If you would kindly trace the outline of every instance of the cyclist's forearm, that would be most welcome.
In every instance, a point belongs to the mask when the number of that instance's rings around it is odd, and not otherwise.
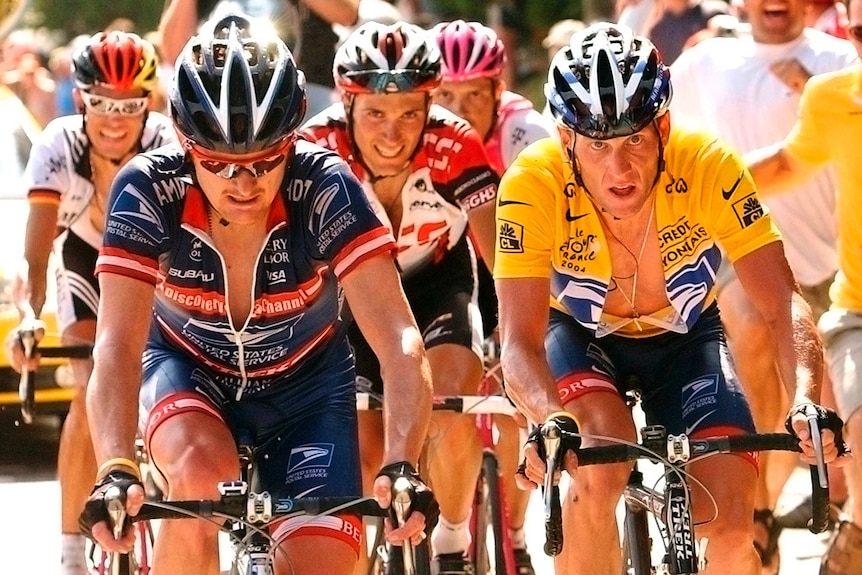
[[[824,352],[820,335],[808,305],[801,294],[794,292],[793,296],[790,322],[776,323],[774,327],[778,344],[777,355],[779,371],[791,404],[806,402],[819,403],[824,366],[823,364]]]
[[[419,458],[431,418],[432,392],[430,369],[421,344],[421,338],[417,331],[415,335],[416,343],[411,346],[412,351],[403,354],[403,359],[395,360],[394,365],[382,368],[381,372],[384,382],[384,418],[385,440],[384,465],[404,460],[409,461],[415,465]]]
[[[506,384],[506,391],[521,412],[531,421],[536,423],[543,422],[550,414],[563,410],[553,379],[549,371],[544,353],[538,354],[520,350],[515,346],[504,346],[501,358],[504,380]]]
[[[31,204],[26,230],[24,250],[24,258],[27,265],[25,302],[18,302],[29,304],[37,318],[40,314],[46,298],[47,284],[47,271],[55,233],[57,216],[57,209],[54,205]]]

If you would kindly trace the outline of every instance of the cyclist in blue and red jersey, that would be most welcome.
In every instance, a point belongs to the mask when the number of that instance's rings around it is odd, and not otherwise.
[[[506,50],[502,41],[492,29],[479,23],[458,20],[438,24],[431,31],[441,53],[443,78],[440,86],[433,94],[434,102],[443,106],[467,120],[481,135],[492,167],[500,177],[520,151],[535,141],[553,135],[553,127],[528,99],[507,89],[502,75],[507,59]],[[514,471],[518,464],[519,429],[510,417],[499,417],[494,419],[501,432],[497,452],[503,471],[510,532],[519,575],[532,575],[534,571],[526,546],[524,524],[529,492],[514,489]],[[485,336],[490,338],[497,324],[497,308],[493,280],[488,268],[494,266],[490,259],[480,261],[477,268],[479,279],[479,302]]]
[[[404,289],[423,336],[431,368],[434,392],[443,395],[474,394],[483,375],[481,356],[482,325],[477,305],[476,257],[466,231],[469,223],[482,254],[493,251],[495,197],[498,178],[488,160],[479,135],[463,120],[431,102],[431,91],[439,85],[441,77],[440,51],[427,32],[403,21],[389,26],[371,22],[355,30],[337,51],[333,74],[343,100],[308,121],[301,131],[306,138],[337,151],[352,166],[377,214],[395,234]],[[464,573],[470,568],[465,556],[469,543],[468,519],[482,455],[472,416],[435,413],[429,439],[429,471],[441,509],[441,520],[431,539],[440,573]],[[360,415],[363,468],[369,479],[380,458],[379,414]],[[356,353],[358,377],[379,392],[381,370],[362,335],[354,328],[349,337]]]
[[[52,251],[57,257],[57,304],[58,326],[65,344],[89,343],[95,339],[99,287],[93,273],[105,226],[105,208],[111,184],[118,171],[139,152],[153,150],[176,139],[168,117],[149,111],[151,94],[158,84],[156,50],[151,43],[131,33],[112,31],[93,35],[74,54],[72,60],[75,95],[81,113],[55,119],[48,124],[30,152],[25,177],[30,207],[25,235],[26,276],[22,292],[26,293],[26,301],[18,302],[23,319],[10,336],[12,365],[17,369],[36,369],[40,359],[32,358],[27,366],[17,335],[32,328],[40,339],[45,327],[41,319],[47,296],[49,260]],[[62,428],[58,454],[58,477],[61,487],[61,575],[86,575],[85,539],[79,532],[77,519],[88,496],[96,468],[87,423],[84,391],[93,363],[85,358],[70,361],[73,382],[77,390]]]
[[[81,519],[104,549],[121,550],[132,544],[130,532],[117,541],[105,522],[104,490],[116,485],[127,492],[127,510],[134,516],[144,496],[132,450],[139,417],[150,458],[167,483],[167,499],[217,499],[217,482],[240,476],[235,437],[241,431],[254,437],[263,490],[291,496],[359,495],[361,491],[356,425],[354,366],[341,316],[343,296],[384,369],[387,390],[385,450],[373,493],[383,507],[389,505],[391,479],[406,475],[423,494],[406,525],[389,533],[390,540],[421,539],[425,515],[433,522],[434,502],[414,470],[430,417],[430,379],[420,334],[404,298],[394,262],[395,240],[372,210],[348,166],[335,154],[295,137],[306,106],[304,78],[285,45],[261,22],[236,13],[207,22],[180,55],[170,93],[172,120],[183,144],[140,156],[119,174],[111,193],[104,244],[96,268],[102,290],[93,371],[86,400],[99,469],[97,485]],[[274,553],[276,574],[351,573],[359,551],[360,517],[344,512],[320,522],[291,518],[275,525],[271,534],[285,553]],[[154,568],[166,573],[218,573],[217,527],[205,521],[163,522],[155,547]]]

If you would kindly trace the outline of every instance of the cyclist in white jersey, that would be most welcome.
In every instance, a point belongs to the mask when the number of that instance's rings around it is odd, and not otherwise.
[[[810,75],[838,70],[857,60],[852,44],[804,26],[807,2],[800,0],[787,1],[785,11],[776,12],[761,0],[745,1],[752,33],[738,38],[710,38],[685,51],[671,67],[675,93],[671,106],[675,121],[698,122],[744,153],[782,139],[794,124],[801,90]],[[764,199],[784,237],[785,255],[817,318],[828,306],[827,288],[836,271],[835,179],[831,170],[823,170],[812,180],[779,197]],[[770,343],[767,325],[754,308],[728,265],[719,272],[719,302],[731,349],[742,382],[749,398],[758,429],[765,432],[782,428],[785,410],[781,383],[776,369],[774,345]],[[763,454],[763,470],[759,476],[759,492],[756,507],[758,549],[765,564],[775,565],[779,528],[771,516],[783,484],[795,465],[794,458],[773,454]]]
[[[441,52],[443,80],[433,95],[434,102],[446,107],[468,121],[482,137],[491,167],[501,176],[522,149],[537,140],[550,137],[553,131],[551,123],[524,97],[508,90],[501,76],[507,59],[504,43],[492,29],[479,23],[458,20],[437,24],[431,31]],[[514,475],[518,462],[518,428],[510,417],[500,417],[495,422],[502,432],[498,449],[505,482],[510,532],[519,575],[532,575],[534,571],[526,548],[524,525],[529,493],[515,488]],[[486,338],[490,336],[497,326],[497,306],[492,276],[488,270],[490,262],[478,261],[479,303]]]
[[[151,150],[176,139],[168,118],[148,110],[150,93],[157,85],[157,57],[153,45],[134,34],[114,31],[96,34],[72,56],[80,114],[62,117],[50,122],[31,151],[25,175],[30,206],[25,243],[27,300],[20,324],[12,333],[37,326],[40,338],[45,326],[39,320],[46,297],[48,261],[52,248],[57,258],[58,322],[64,343],[93,342],[100,290],[93,273],[104,230],[105,206],[110,186],[118,170],[138,152]],[[61,434],[58,459],[58,475],[62,492],[62,575],[85,575],[84,539],[76,522],[91,488],[96,469],[86,417],[83,389],[93,368],[91,360],[71,360],[74,383],[80,389],[73,400]],[[17,338],[10,338],[13,366],[18,369],[38,366],[38,358],[26,365]]]

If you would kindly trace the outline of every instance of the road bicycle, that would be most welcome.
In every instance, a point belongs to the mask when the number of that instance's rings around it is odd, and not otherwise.
[[[147,500],[136,517],[126,517],[123,498],[119,490],[105,492],[105,501],[113,526],[123,526],[128,520],[135,527],[144,524],[149,525],[153,520],[194,518],[213,521],[229,536],[233,550],[230,566],[222,575],[274,575],[274,556],[281,551],[267,531],[267,526],[277,520],[306,516],[310,519],[344,510],[349,510],[371,517],[383,517],[389,515],[394,523],[403,525],[410,513],[414,495],[413,489],[406,477],[397,479],[392,488],[392,510],[381,509],[374,499],[366,497],[345,496],[323,497],[280,497],[260,489],[255,459],[256,450],[252,446],[249,436],[239,432],[238,450],[241,473],[239,480],[218,483],[219,499],[187,501]],[[423,566],[420,552],[407,541],[399,555],[404,575],[430,575],[430,562]],[[111,575],[145,575],[143,571],[119,571]]]
[[[483,447],[482,464],[477,482],[472,513],[471,527],[472,544],[468,553],[477,575],[517,575],[517,569],[513,550],[509,536],[509,526],[504,488],[501,479],[501,472],[496,453],[497,433],[493,420],[494,415],[512,416],[518,411],[507,398],[499,395],[477,395],[473,396],[434,396],[432,404],[434,410],[476,415],[477,430]],[[371,551],[369,575],[390,573],[387,568],[391,551],[383,544],[381,531],[378,527]],[[357,405],[359,410],[373,410],[382,408],[382,398],[375,394],[362,392],[357,394]]]
[[[771,450],[801,451],[796,436],[786,433],[721,436],[695,440],[683,435],[669,435],[663,426],[653,425],[641,428],[641,443],[621,443],[597,447],[580,448],[576,450],[579,466],[612,463],[636,462],[623,495],[625,506],[623,533],[623,575],[695,575],[705,568],[706,540],[698,541],[691,515],[689,477],[683,468],[685,464],[714,453],[736,453]],[[558,486],[553,485],[553,469],[557,467],[562,432],[554,422],[545,423],[541,429],[548,466],[542,490],[545,511],[546,553],[553,556],[561,552],[564,544]],[[809,424],[818,459],[816,465],[811,466],[812,494],[812,521],[808,529],[814,533],[821,533],[826,529],[828,520],[828,479],[819,441],[820,433],[816,418],[811,417]],[[664,491],[644,485],[643,476],[636,464],[638,460],[647,460],[660,464],[664,471]],[[658,565],[653,563],[652,544],[648,529],[650,515],[656,521],[665,551]]]
[[[154,539],[153,526],[148,522],[135,523],[135,545],[128,554],[115,554],[105,552],[95,545],[90,545],[87,553],[88,569],[94,575],[149,575]],[[75,359],[89,359],[92,355],[92,344],[38,346],[33,330],[23,330],[19,335],[26,358],[31,358],[38,352],[42,358]],[[36,403],[36,392],[37,370],[23,370],[19,380],[19,397],[22,420],[27,424],[31,424],[37,414]],[[136,446],[136,457],[141,469],[149,498],[159,498],[159,493],[149,469],[148,462],[142,441],[137,441]]]

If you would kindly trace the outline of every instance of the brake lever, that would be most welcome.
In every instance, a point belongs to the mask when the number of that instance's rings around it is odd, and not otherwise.
[[[392,486],[392,508],[399,528],[404,526],[410,513],[414,492],[413,488],[408,479],[404,477],[398,477]],[[404,568],[404,575],[415,575],[415,570],[414,551],[412,543],[409,539],[404,539],[402,546],[402,553]]]
[[[816,414],[811,414],[807,416],[809,429],[814,447],[815,455],[815,461],[818,477],[818,482],[821,488],[828,488],[828,479],[826,466],[823,451],[822,439],[820,434],[820,430]]]
[[[25,368],[21,372],[19,384],[19,399],[21,406],[21,412],[24,423],[28,424],[32,423],[33,419],[35,402],[35,371]],[[36,347],[36,340],[34,330],[30,329],[20,331],[18,336],[26,359],[29,360],[33,357]]]

